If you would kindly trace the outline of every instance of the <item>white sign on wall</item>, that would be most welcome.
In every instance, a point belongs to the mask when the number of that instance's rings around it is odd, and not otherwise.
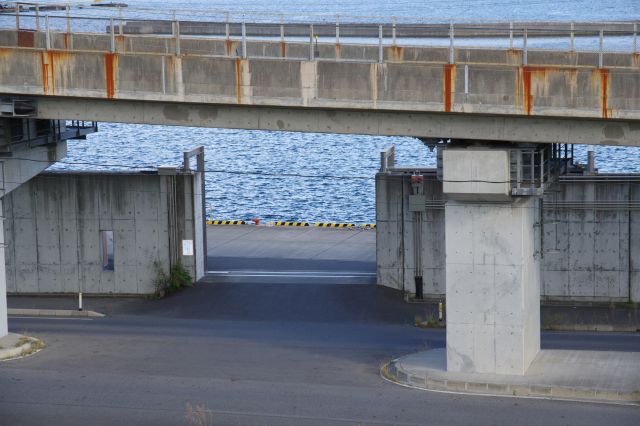
[[[194,254],[194,249],[193,240],[183,240],[182,242],[182,246],[183,256],[193,256]]]

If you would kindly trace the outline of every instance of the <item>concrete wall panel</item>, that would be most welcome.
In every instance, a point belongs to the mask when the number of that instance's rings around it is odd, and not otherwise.
[[[6,197],[5,214],[7,218],[4,223],[10,244],[6,261],[9,280],[9,291],[17,293],[74,293],[78,292],[106,294],[118,293],[123,294],[149,293],[155,290],[153,282],[156,276],[154,262],[159,261],[166,271],[169,267],[168,214],[165,177],[156,175],[114,174],[82,174],[49,173],[40,176],[17,189]],[[194,233],[192,175],[178,176],[178,201],[182,218],[178,225],[179,239],[193,239]],[[114,231],[114,271],[103,270],[101,231]],[[187,270],[194,273],[194,257],[182,259]]]
[[[572,178],[558,184],[559,193],[548,193],[545,197],[543,232],[543,263],[541,297],[545,300],[570,301],[640,301],[640,211],[633,206],[640,201],[640,187],[636,177],[622,178],[603,177]],[[394,173],[390,175],[379,174],[377,178],[376,208],[378,217],[378,283],[414,293],[413,213],[409,211],[409,174]],[[425,297],[440,298],[444,295],[444,246],[445,236],[442,210],[432,206],[424,216],[423,254]],[[462,235],[472,224],[462,219],[446,238],[454,241],[453,246],[461,257],[465,249],[471,257],[472,249],[464,244]],[[442,185],[432,176],[427,180],[426,191],[428,200],[442,200]],[[513,255],[500,250],[498,240],[491,242],[495,249],[492,255],[498,263],[505,263]],[[502,229],[498,233],[507,239],[519,230]],[[486,243],[481,231],[473,243],[479,246]],[[399,264],[405,265],[402,270],[391,269]],[[394,253],[389,252],[389,247],[401,248]],[[392,222],[385,220],[390,217],[402,219]],[[571,207],[563,206],[567,201]],[[552,203],[559,203],[556,209]]]

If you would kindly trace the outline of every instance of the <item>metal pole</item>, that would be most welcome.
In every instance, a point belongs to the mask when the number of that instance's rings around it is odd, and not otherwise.
[[[575,50],[575,46],[574,41],[575,33],[574,35],[575,26],[574,22],[571,22],[570,39],[570,50],[573,51]]]
[[[71,32],[70,12],[70,7],[67,3],[66,10],[66,32],[69,33]]]
[[[243,20],[241,27],[242,31],[242,58],[245,59],[247,58],[247,51],[246,32],[246,24]]]
[[[454,27],[453,22],[450,23],[449,34],[450,38],[449,59],[449,63],[452,64],[454,63]]]
[[[544,162],[545,164],[544,157],[544,149],[540,149],[540,164],[539,173],[540,173],[539,177],[540,183],[539,187],[542,188],[544,187]]]
[[[119,5],[118,7],[119,25],[119,35],[123,35],[123,21],[122,16],[123,18],[122,9]]]
[[[51,41],[50,30],[49,17],[47,14],[45,17],[46,36],[45,41],[46,39],[46,50],[50,50],[51,48]]]
[[[35,7],[36,31],[40,32],[40,18],[39,5],[36,5]]]
[[[280,39],[281,43],[284,43],[284,26],[281,22],[280,27]]]
[[[383,60],[383,26],[379,24],[379,29],[378,33],[379,37],[378,59],[378,63],[382,64]]]
[[[636,53],[637,51],[637,23],[634,23],[633,29],[634,27],[633,34],[633,53]]]
[[[464,69],[464,91],[465,95],[469,93],[468,82],[468,64],[465,64]]]
[[[510,22],[509,25],[509,49],[513,49],[513,22]]]
[[[527,29],[525,26],[523,33],[523,50],[522,63],[523,65],[527,65],[527,48],[528,40],[527,33]]]
[[[175,53],[176,57],[181,55],[180,36],[180,32],[179,21],[175,20],[177,21],[174,21],[175,41]]]
[[[392,43],[395,47],[396,43],[396,17],[392,17]]]
[[[590,146],[588,150],[588,173],[592,175],[595,174],[595,154],[593,146]]]
[[[336,44],[340,44],[340,30],[339,15],[336,15]]]
[[[111,53],[115,53],[115,47],[116,49],[115,42],[115,36],[114,19],[110,17],[110,51]]]
[[[535,187],[535,152],[536,151],[532,150],[529,152],[530,166],[530,187]]]
[[[185,172],[189,172],[190,170],[190,157],[191,159],[190,153],[189,151],[185,151],[184,153],[183,151],[183,169]]]
[[[229,16],[229,12],[225,12],[225,36],[227,40],[229,39],[230,35],[230,31]]]
[[[309,58],[310,60],[314,60],[314,54],[313,41],[313,37],[314,33],[313,24],[310,24],[310,28],[309,47]]]
[[[16,3],[16,30],[20,31],[20,3]]]
[[[604,38],[604,32],[601,28],[599,35],[599,46],[598,67],[601,68],[603,67],[603,58]]]

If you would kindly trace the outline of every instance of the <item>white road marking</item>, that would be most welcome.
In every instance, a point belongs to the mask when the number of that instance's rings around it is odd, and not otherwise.
[[[376,273],[362,272],[349,272],[351,271],[329,273],[320,271],[248,271],[207,271],[208,274],[213,275],[223,275],[237,277],[277,277],[310,278],[350,278],[371,277],[376,276]]]
[[[64,320],[87,321],[93,321],[94,319],[95,318],[73,317],[66,317],[44,316],[30,316],[12,315],[8,315],[8,317],[15,319],[36,319],[59,320]]]

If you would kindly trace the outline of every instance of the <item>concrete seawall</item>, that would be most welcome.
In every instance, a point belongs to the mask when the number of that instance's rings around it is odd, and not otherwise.
[[[543,301],[622,302],[640,302],[640,178],[636,175],[600,175],[596,176],[572,176],[560,179],[557,193],[545,194],[542,227],[542,246],[538,255],[542,256],[542,275],[541,296]],[[409,211],[410,174],[391,173],[377,175],[376,190],[378,284],[414,293],[413,212]],[[428,206],[423,214],[422,256],[425,298],[443,298],[445,293],[445,244],[444,207],[442,185],[432,171],[424,171],[427,176],[425,191]]]
[[[167,272],[174,258],[179,258],[192,277],[199,278],[196,266],[196,256],[203,256],[203,240],[198,241],[194,211],[194,198],[195,174],[166,175],[134,173],[55,173],[43,173],[4,197],[7,293],[35,293],[147,294],[155,290],[154,281],[158,278],[155,261]],[[182,256],[182,240],[190,240],[194,246],[194,255]],[[112,232],[110,239],[104,238],[103,232]]]

